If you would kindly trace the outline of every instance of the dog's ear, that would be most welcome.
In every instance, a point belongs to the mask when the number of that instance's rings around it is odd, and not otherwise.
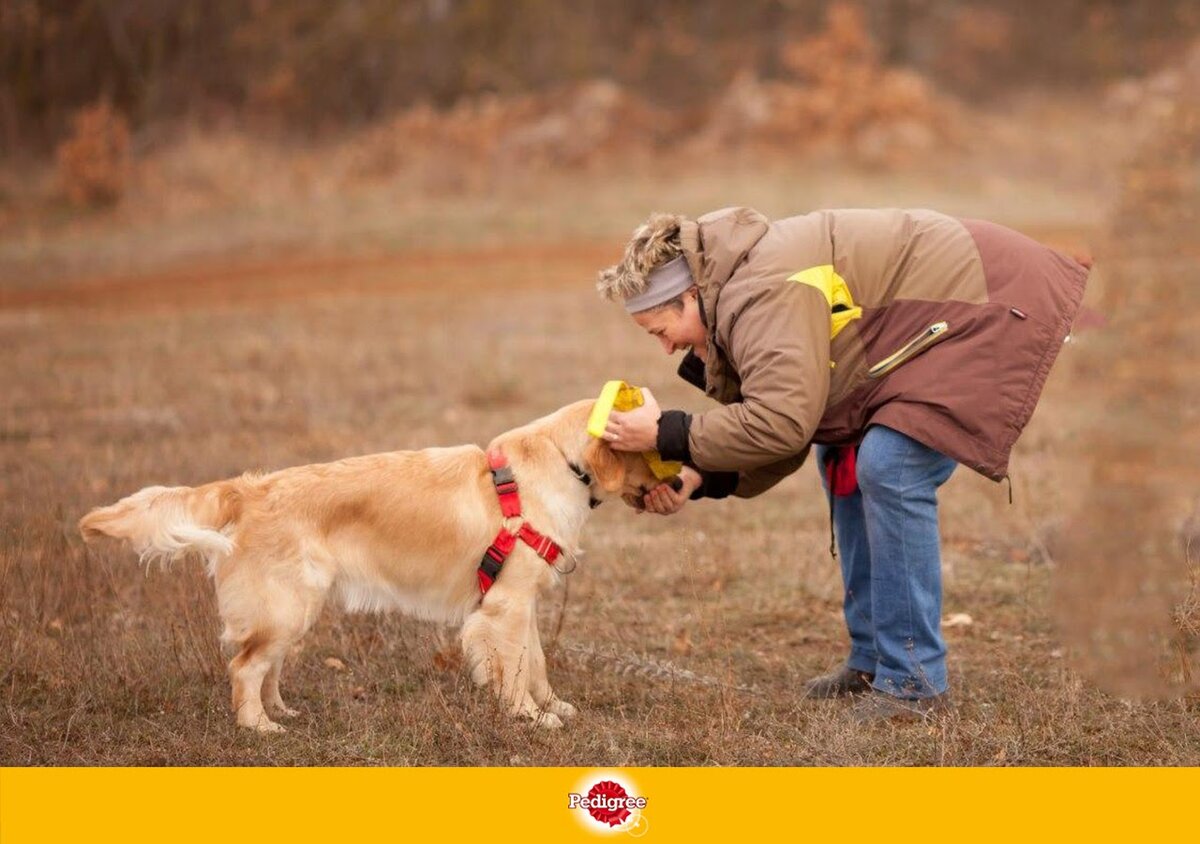
[[[603,489],[609,492],[617,492],[623,487],[626,475],[625,461],[621,455],[617,453],[603,440],[596,438],[591,438],[583,453],[584,460],[588,465],[592,474]]]

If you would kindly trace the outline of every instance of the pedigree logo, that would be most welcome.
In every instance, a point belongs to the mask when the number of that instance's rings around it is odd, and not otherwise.
[[[585,826],[597,832],[625,832],[639,838],[648,831],[648,822],[642,812],[646,807],[649,800],[644,796],[636,795],[628,783],[612,775],[605,774],[592,780],[590,787],[568,793],[568,809],[578,813]]]

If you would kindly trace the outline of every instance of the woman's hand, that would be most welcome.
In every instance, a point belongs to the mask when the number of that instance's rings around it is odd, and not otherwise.
[[[661,412],[658,403],[649,389],[642,388],[643,405],[628,412],[611,411],[605,430],[604,438],[614,450],[628,452],[642,452],[655,450],[657,444],[658,422]]]
[[[643,501],[646,511],[662,515],[669,515],[677,512],[688,502],[690,495],[701,485],[702,477],[698,472],[685,465],[678,476],[682,482],[680,490],[676,491],[666,482],[660,484],[645,495]]]

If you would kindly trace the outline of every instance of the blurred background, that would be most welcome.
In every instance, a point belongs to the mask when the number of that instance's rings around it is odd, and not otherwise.
[[[641,3],[454,0],[325,2],[102,0],[98,2],[6,1],[0,10],[0,270],[8,287],[88,269],[137,269],[201,255],[400,248],[419,245],[604,237],[629,230],[651,207],[723,205],[750,195],[774,215],[832,204],[919,204],[1044,225],[1096,223],[1111,198],[1119,165],[1180,93],[1180,64],[1200,27],[1200,4],[1190,0],[1132,3],[1097,0],[966,2],[899,0],[853,3],[770,0]]]
[[[668,524],[600,510],[590,563],[558,618],[589,644],[550,649],[567,692],[604,727],[531,757],[515,727],[488,745],[423,717],[431,708],[461,705],[460,673],[406,621],[336,618],[317,629],[314,651],[351,669],[330,675],[321,659],[299,658],[299,693],[352,741],[288,745],[285,762],[489,764],[772,764],[1198,763],[1194,689],[1200,641],[1200,4],[1194,0],[945,0],[664,2],[203,0],[0,0],[0,589],[0,667],[15,728],[0,745],[5,761],[236,762],[275,758],[236,742],[211,747],[189,733],[188,712],[225,718],[213,611],[202,574],[144,579],[123,552],[83,550],[72,527],[82,512],[150,483],[185,483],[380,450],[479,441],[595,391],[610,377],[651,385],[668,404],[703,411],[704,398],[675,384],[672,364],[590,289],[597,270],[617,259],[628,233],[653,210],[692,214],[743,203],[776,218],[824,207],[915,205],[1007,224],[1061,249],[1095,256],[1086,311],[1013,458],[1014,505],[1003,490],[963,470],[944,489],[942,506],[952,671],[966,690],[962,718],[932,746],[917,733],[886,748],[842,728],[834,714],[794,708],[793,688],[841,657],[837,566],[827,558],[827,512],[809,468],[757,501],[723,505],[731,536],[711,536],[712,503],[694,506]],[[663,688],[627,685],[630,672],[673,684],[670,659],[712,680],[684,714]],[[574,658],[592,659],[590,676],[570,670]],[[747,682],[762,696],[736,698]]]

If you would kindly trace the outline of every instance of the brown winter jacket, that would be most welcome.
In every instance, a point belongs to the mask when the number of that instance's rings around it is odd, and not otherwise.
[[[665,459],[686,459],[705,472],[739,472],[735,495],[748,497],[762,493],[801,465],[811,443],[846,445],[858,442],[870,424],[882,424],[902,432],[996,481],[1006,476],[1011,448],[1031,416],[1051,367],[1070,329],[1084,291],[1088,270],[1072,259],[1002,226],[920,210],[823,210],[772,222],[753,209],[733,207],[682,223],[681,245],[698,286],[709,339],[706,365],[689,353],[679,372],[725,406],[669,424],[665,413],[658,446]],[[861,316],[844,302],[832,305],[815,278],[842,280]],[[850,318],[831,341],[831,308]]]

